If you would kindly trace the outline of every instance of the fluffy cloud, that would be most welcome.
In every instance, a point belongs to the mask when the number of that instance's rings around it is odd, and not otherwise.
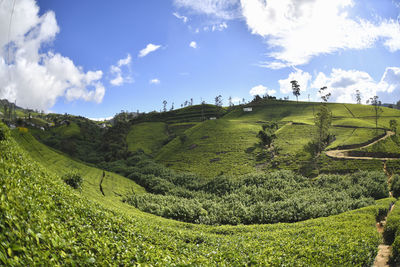
[[[143,57],[147,55],[152,52],[156,51],[157,50],[162,47],[160,46],[162,45],[156,45],[149,43],[145,48],[140,51],[138,57]]]
[[[328,87],[328,92],[332,93],[330,101],[335,102],[354,103],[356,102],[355,95],[356,90],[360,91],[362,99],[362,103],[377,94],[383,102],[393,103],[395,101],[399,100],[400,94],[400,68],[396,67],[387,67],[380,81],[378,82],[373,79],[368,73],[357,70],[351,70],[333,69],[328,76],[321,72],[319,72],[311,86],[315,88],[320,88],[324,86]]]
[[[278,81],[280,86],[280,92],[284,94],[287,94],[292,93],[292,86],[290,82],[294,80],[298,81],[298,83],[300,86],[300,90],[302,91],[306,91],[309,86],[310,81],[311,83],[312,76],[307,72],[305,72],[299,69],[295,69],[295,71],[290,73],[287,79],[283,79]]]
[[[106,90],[100,81],[103,75],[102,71],[92,71],[84,72],[82,68],[75,65],[72,60],[57,53],[49,52],[45,53],[40,50],[43,45],[52,41],[59,31],[54,12],[48,11],[39,17],[39,8],[34,0],[16,0],[13,14],[10,34],[8,37],[8,30],[13,1],[0,1],[0,98],[6,98],[11,101],[17,101],[18,105],[30,108],[46,110],[53,106],[59,97],[65,97],[68,101],[79,99],[101,103]]]
[[[267,93],[267,87],[266,87],[262,85],[258,85],[254,87],[253,86],[249,92],[250,95],[254,96],[258,95],[261,96]]]
[[[193,42],[190,42],[189,46],[195,49],[197,48],[197,43],[195,41],[191,41]]]
[[[160,80],[157,78],[153,78],[155,79],[152,79],[148,82],[151,84],[160,84]]]
[[[200,1],[196,0],[174,0],[174,4],[179,8],[184,8],[198,14],[206,14],[214,17],[220,19],[226,19],[224,20],[232,19],[240,17],[240,4],[238,0],[204,0]]]
[[[273,60],[262,65],[274,69],[308,63],[312,57],[323,54],[336,52],[345,49],[363,49],[371,47],[378,39],[383,39],[386,47],[392,52],[400,49],[400,26],[398,22],[391,20],[382,20],[377,24],[362,19],[352,20],[346,11],[354,5],[353,0],[339,0],[335,1],[325,0],[241,0],[242,13],[251,32],[265,37],[270,48],[275,48],[274,52],[268,54]]]
[[[115,86],[120,86],[124,84],[125,83],[129,83],[133,82],[131,75],[130,65],[131,61],[131,56],[132,55],[128,54],[127,57],[119,60],[116,65],[112,65],[110,68],[110,72],[113,77],[110,81],[111,84]],[[122,69],[123,68],[127,69],[124,74]]]

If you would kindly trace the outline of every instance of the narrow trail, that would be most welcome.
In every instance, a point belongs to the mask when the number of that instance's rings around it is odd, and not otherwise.
[[[375,144],[395,134],[395,133],[391,131],[387,131],[385,135],[381,138],[370,143],[369,144],[354,148],[351,149],[335,150],[326,151],[325,153],[328,157],[332,158],[343,159],[364,159],[371,160],[376,159],[384,161],[399,159],[397,158],[378,158],[374,157],[350,156],[347,155],[348,152],[362,148],[366,148]]]
[[[390,267],[389,262],[392,251],[392,246],[383,243],[378,246],[378,253],[376,257],[374,262],[373,267]],[[383,221],[377,223],[376,226],[378,233],[382,235],[386,221],[387,217],[385,217]],[[392,205],[390,211],[389,209],[388,215],[394,209],[395,205]]]
[[[374,262],[373,267],[388,267],[390,266],[388,262],[389,262],[392,251],[392,246],[384,244],[384,240],[378,247],[378,252]],[[393,210],[395,205],[392,205],[387,215],[384,219],[383,221],[377,222],[376,226],[378,233],[382,236],[384,229],[384,227],[386,223],[387,217],[392,210]],[[392,176],[387,170],[387,161],[384,161],[383,171],[387,176],[388,178],[387,182],[389,185],[389,182]],[[392,192],[389,192],[389,196],[392,197]]]

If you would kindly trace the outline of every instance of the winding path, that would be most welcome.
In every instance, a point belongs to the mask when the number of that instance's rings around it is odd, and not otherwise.
[[[382,137],[365,145],[361,145],[358,147],[351,149],[334,150],[326,151],[325,153],[328,157],[332,158],[341,159],[362,159],[371,160],[376,159],[384,161],[384,171],[386,175],[390,178],[391,175],[387,172],[386,167],[386,161],[390,160],[399,159],[397,158],[384,158],[366,157],[348,156],[348,152],[354,150],[371,146],[389,137],[394,135],[395,133],[391,131],[386,131],[386,134]],[[376,267],[385,267],[389,266],[388,262],[390,258],[391,252],[391,246],[381,243],[378,248],[378,253],[375,259],[373,266]],[[384,226],[386,222],[386,218],[377,224],[377,231],[382,234]],[[395,208],[393,204],[392,209]]]
[[[400,159],[398,158],[386,158],[366,157],[349,156],[348,157],[347,152],[355,150],[362,148],[366,148],[375,144],[395,134],[394,132],[390,131],[386,131],[386,132],[385,136],[366,145],[351,149],[335,150],[330,150],[325,152],[326,155],[331,158],[344,159],[370,159],[368,160],[376,159],[384,161],[391,160]]]

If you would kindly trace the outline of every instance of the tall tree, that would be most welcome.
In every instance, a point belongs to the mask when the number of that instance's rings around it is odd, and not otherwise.
[[[324,103],[328,102],[329,99],[331,95],[331,93],[326,93],[327,87],[325,86],[319,89],[321,90],[318,91],[322,100],[324,101],[322,102],[326,102]]]
[[[374,109],[374,114],[376,126],[376,131],[378,128],[378,121],[380,116],[383,111],[381,107],[380,108],[381,103],[378,99],[380,98],[376,95],[370,98],[370,100],[371,105],[373,105]]]
[[[229,105],[230,107],[233,106],[232,98],[233,97],[229,96],[228,101],[229,101]]]
[[[332,119],[332,115],[328,107],[327,103],[329,98],[331,94],[330,93],[326,93],[327,87],[325,86],[326,87],[322,87],[319,91],[320,96],[323,101],[320,106],[318,111],[315,115],[314,120],[315,125],[317,128],[317,137],[316,144],[317,152],[320,153],[329,142],[330,137],[329,130],[331,126]]]
[[[215,97],[215,105],[218,106],[222,106],[222,97],[223,96],[219,95]]]
[[[356,93],[356,100],[357,104],[361,104],[361,94],[359,90],[357,88]]]
[[[266,148],[264,147],[270,148],[273,141],[276,137],[275,132],[278,128],[278,124],[275,122],[270,122],[272,123],[264,124],[262,127],[262,131],[261,129],[257,135],[257,136],[260,140],[260,142],[259,143],[262,148]]]
[[[163,102],[163,112],[166,112],[167,110],[166,105],[167,107],[167,102],[165,99]]]
[[[291,81],[293,94],[296,98],[296,99],[298,103],[298,97],[300,94],[300,86],[296,80],[293,80]]]

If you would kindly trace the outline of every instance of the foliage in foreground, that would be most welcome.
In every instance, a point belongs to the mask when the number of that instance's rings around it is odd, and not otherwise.
[[[370,266],[375,257],[380,239],[375,228],[375,218],[379,208],[388,207],[390,199],[381,200],[372,206],[330,217],[311,220],[293,224],[260,225],[248,226],[223,226],[219,227],[187,224],[162,219],[130,209],[129,216],[121,214],[121,208],[103,208],[104,202],[86,199],[84,189],[81,195],[64,184],[62,180],[27,157],[10,137],[6,129],[6,140],[0,141],[0,246],[0,264],[9,266],[22,265],[133,265],[138,264],[171,265],[230,265],[319,266],[323,265],[358,266]]]

